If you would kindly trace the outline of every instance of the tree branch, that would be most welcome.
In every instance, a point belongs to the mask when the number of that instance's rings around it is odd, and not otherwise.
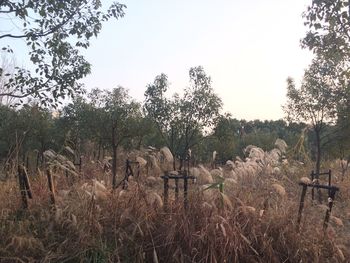
[[[65,21],[63,21],[57,25],[50,29],[45,32],[38,34],[40,33],[33,33],[31,32],[26,34],[20,35],[5,34],[0,36],[0,39],[7,37],[14,38],[20,38],[37,37],[44,37],[51,34],[55,32],[61,27],[65,25],[67,23],[74,17],[75,13],[74,11]]]

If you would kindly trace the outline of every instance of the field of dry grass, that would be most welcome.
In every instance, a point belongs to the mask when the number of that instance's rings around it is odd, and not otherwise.
[[[311,202],[310,189],[306,196],[306,201],[299,232],[296,224],[301,188],[298,184],[299,177],[307,176],[311,168],[305,167],[282,167],[280,175],[271,175],[263,170],[258,177],[248,176],[240,179],[234,184],[224,185],[224,193],[220,193],[218,189],[203,190],[203,186],[190,182],[189,187],[189,201],[187,210],[183,208],[180,183],[180,200],[175,203],[172,185],[170,189],[170,200],[168,209],[164,211],[162,195],[163,187],[161,178],[151,183],[147,181],[144,174],[130,181],[128,190],[119,189],[112,191],[109,186],[106,191],[92,190],[93,179],[108,181],[106,175],[94,164],[86,164],[83,168],[82,174],[72,182],[60,173],[55,174],[56,198],[56,205],[51,207],[46,175],[30,175],[33,195],[26,210],[21,209],[20,196],[17,179],[14,178],[0,183],[0,262],[247,262],[350,262],[350,176],[342,182],[337,178],[340,173],[335,166],[331,166],[334,176],[334,183],[342,189],[336,196],[330,224],[325,234],[322,229],[326,202],[322,205]]]

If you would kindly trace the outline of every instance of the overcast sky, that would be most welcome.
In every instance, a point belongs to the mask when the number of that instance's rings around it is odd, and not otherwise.
[[[224,111],[230,112],[234,118],[251,120],[256,119],[279,119],[284,117],[281,105],[285,102],[286,92],[286,80],[289,75],[299,81],[304,71],[311,59],[311,53],[300,48],[300,39],[304,36],[306,29],[301,15],[310,1],[300,0],[218,0],[214,1],[202,0],[161,0],[135,1],[119,0],[127,5],[125,17],[117,21],[110,21],[105,24],[99,37],[93,40],[89,49],[83,52],[92,66],[92,74],[83,80],[88,89],[96,87],[108,89],[121,85],[129,89],[130,95],[139,101],[143,101],[146,85],[152,82],[157,75],[164,73],[168,75],[171,86],[169,95],[175,92],[180,93],[188,84],[188,72],[191,67],[201,65],[212,78],[212,85],[215,91],[224,101]],[[110,1],[102,0],[105,5]],[[16,54],[20,62],[21,58]]]

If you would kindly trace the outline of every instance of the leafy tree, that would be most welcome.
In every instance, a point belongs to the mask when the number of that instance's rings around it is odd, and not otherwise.
[[[189,70],[190,83],[189,87],[185,89],[183,97],[176,94],[170,99],[166,98],[165,94],[169,85],[166,74],[162,74],[156,77],[154,83],[147,86],[145,94],[145,109],[149,117],[153,120],[167,145],[174,155],[180,157],[181,160],[185,159],[189,149],[197,144],[202,139],[202,134],[208,131],[208,129],[212,128],[219,116],[219,112],[222,106],[222,101],[214,92],[211,86],[211,78],[207,76],[202,67],[194,67]],[[175,159],[174,161],[174,170],[175,168]]]
[[[287,102],[284,108],[288,121],[302,121],[310,124],[315,134],[316,156],[316,166],[315,168],[317,176],[320,171],[321,156],[321,148],[322,134],[326,124],[334,122],[336,116],[337,102],[337,97],[333,88],[331,80],[333,72],[331,64],[321,59],[316,58],[305,72],[303,80],[299,89],[296,88],[294,81],[289,77],[287,81]]]
[[[218,118],[218,121],[214,129],[213,138],[215,142],[213,149],[210,150],[210,152],[217,151],[218,155],[218,160],[222,162],[232,159],[236,155],[238,155],[237,150],[239,142],[240,142],[239,133],[241,126],[241,122],[236,119],[232,119],[230,114],[226,114]]]
[[[19,161],[25,161],[30,156],[32,161],[35,157],[40,159],[44,151],[48,149],[55,149],[53,132],[54,128],[54,121],[51,112],[41,108],[34,104],[28,104],[18,110],[14,109],[5,106],[1,106],[0,113],[0,117],[2,121],[0,125],[0,160],[7,159],[7,164],[11,161],[15,164]]]
[[[102,27],[102,23],[113,17],[118,19],[124,15],[125,5],[114,2],[106,11],[102,11],[102,2],[98,0],[73,0],[69,1],[53,0],[44,0],[12,1],[2,0],[0,4],[0,18],[5,18],[8,22],[20,21],[16,24],[20,27],[18,32],[7,32],[0,35],[0,39],[20,39],[26,43],[29,50],[28,54],[33,70],[27,70],[23,68],[17,67],[12,76],[5,84],[6,91],[0,93],[0,97],[12,97],[21,99],[30,97],[35,98],[45,105],[57,105],[58,99],[73,95],[82,91],[82,84],[77,82],[90,72],[90,65],[81,54],[81,50],[89,47],[91,37],[98,35]],[[13,52],[10,46],[1,48],[9,52]],[[0,68],[0,75],[6,73]]]
[[[117,149],[121,144],[124,141],[129,138],[132,138],[138,129],[136,120],[141,117],[140,107],[139,103],[135,102],[128,94],[128,91],[122,87],[118,87],[110,91],[104,91],[103,101],[104,107],[105,117],[103,127],[107,130],[106,134],[109,134],[110,143],[112,150],[112,170],[113,187],[114,189],[117,185],[116,179],[117,175]]]
[[[336,129],[333,129],[339,138],[350,125],[350,103],[349,99],[350,93],[350,85],[349,81],[350,73],[350,15],[350,2],[346,0],[326,1],[328,0],[318,0],[311,3],[304,15],[305,23],[310,29],[302,41],[303,47],[311,50],[319,57],[328,63],[332,65],[333,73],[330,79],[337,94],[337,113],[338,119]]]
[[[309,30],[302,41],[303,47],[308,48],[314,52],[318,56],[328,60],[332,60],[337,65],[344,62],[349,61],[350,55],[350,28],[349,5],[349,1],[345,0],[337,0],[333,1],[325,0],[319,0],[313,1],[304,14],[305,21],[305,25],[307,25]]]

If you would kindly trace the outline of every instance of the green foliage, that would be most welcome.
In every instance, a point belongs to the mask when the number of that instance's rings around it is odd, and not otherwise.
[[[309,30],[302,42],[304,48],[308,48],[313,51],[323,64],[329,65],[327,71],[324,75],[328,76],[328,81],[334,94],[332,99],[336,102],[337,124],[333,132],[337,136],[328,136],[328,142],[333,140],[339,145],[338,149],[344,156],[344,151],[342,146],[349,142],[349,136],[341,136],[350,124],[349,119],[350,114],[349,107],[349,100],[350,88],[348,79],[350,75],[349,61],[350,55],[350,21],[349,12],[350,8],[349,1],[343,0],[331,1],[322,0],[318,1],[313,1],[304,14],[305,22]],[[321,100],[320,104],[324,104]]]
[[[318,173],[320,169],[322,141],[326,123],[334,123],[336,117],[338,98],[334,88],[333,87],[333,78],[335,74],[331,61],[326,61],[320,57],[316,57],[313,61],[308,70],[306,70],[304,76],[300,89],[296,89],[294,82],[290,77],[287,81],[287,103],[283,110],[286,112],[288,121],[303,121],[310,124],[315,134],[315,139],[316,173]]]
[[[111,147],[112,136],[116,135],[116,145],[118,146],[127,139],[140,134],[138,126],[142,118],[140,110],[140,105],[131,99],[127,90],[122,87],[118,87],[111,91],[95,89],[88,94],[87,98],[79,97],[66,107],[64,109],[63,119],[66,121],[66,125],[70,127],[69,134],[72,141],[82,144],[89,141],[93,142],[102,147]]]
[[[312,3],[304,14],[305,24],[309,30],[302,42],[303,46],[310,49],[316,54],[323,57],[328,60],[331,60],[337,64],[341,63],[349,59],[350,44],[349,46],[350,34],[349,36],[350,29],[349,6],[349,1],[345,0],[327,1],[329,0],[319,0],[317,1],[312,1]]]
[[[44,105],[57,105],[57,100],[82,92],[82,85],[78,81],[90,72],[90,65],[81,54],[81,50],[89,47],[91,38],[100,34],[102,23],[112,18],[121,18],[124,14],[125,5],[114,2],[106,11],[102,11],[102,2],[98,0],[91,1],[85,0],[59,1],[38,0],[40,1],[0,1],[0,18],[6,17],[7,22],[13,19],[21,20],[22,25],[18,32],[1,34],[0,39],[10,38],[15,39],[20,39],[25,42],[29,50],[28,56],[32,65],[33,71],[18,67],[5,84],[6,88],[9,92],[0,93],[0,96],[8,96],[20,99],[30,97],[37,99]],[[2,51],[13,52],[11,47],[3,47]]]
[[[166,74],[162,74],[156,77],[154,83],[148,85],[145,94],[145,110],[151,120],[153,120],[162,136],[173,154],[183,159],[185,158],[188,150],[199,143],[203,134],[207,132],[215,124],[222,106],[221,100],[214,92],[211,86],[211,78],[207,76],[202,67],[190,68],[189,74],[190,80],[190,86],[184,90],[184,94],[181,98],[177,93],[169,100],[165,95],[169,85]]]
[[[305,126],[305,125],[292,122],[288,124],[284,120],[270,121],[253,120],[255,121],[238,120],[232,117],[229,113],[220,117],[212,135],[205,138],[198,148],[197,152],[199,152],[201,157],[200,159],[204,161],[211,161],[211,153],[216,150],[217,154],[216,160],[223,163],[230,159],[232,160],[237,156],[244,157],[244,153],[243,150],[249,145],[254,145],[268,151],[274,148],[275,141],[279,138],[285,140],[288,146],[293,147],[297,142],[301,131]]]

